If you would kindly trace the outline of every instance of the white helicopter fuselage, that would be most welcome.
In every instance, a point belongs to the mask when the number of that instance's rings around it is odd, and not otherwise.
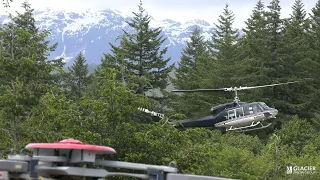
[[[225,121],[220,122],[215,124],[215,127],[223,127],[227,128],[234,127],[242,127],[247,126],[252,124],[252,123],[265,121],[270,119],[274,119],[278,113],[279,112],[275,109],[271,110],[265,111],[258,113],[245,116],[236,117],[234,118],[228,119]],[[267,114],[268,114],[268,116],[264,115]]]

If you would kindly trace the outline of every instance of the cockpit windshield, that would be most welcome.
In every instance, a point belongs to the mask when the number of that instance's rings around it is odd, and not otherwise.
[[[264,109],[270,109],[270,107],[269,107],[264,103],[262,102],[258,104]]]

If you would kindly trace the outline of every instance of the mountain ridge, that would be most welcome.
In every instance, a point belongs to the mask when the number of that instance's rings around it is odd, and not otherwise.
[[[58,44],[57,50],[51,53],[50,58],[54,59],[59,57],[63,57],[67,65],[72,64],[75,57],[80,51],[82,51],[87,60],[88,64],[99,64],[103,53],[110,53],[110,44],[119,45],[119,41],[116,40],[118,36],[122,34],[122,29],[132,33],[133,31],[126,23],[132,16],[132,14],[120,12],[119,10],[105,9],[69,10],[54,10],[48,8],[44,10],[35,10],[34,15],[37,26],[42,30],[46,29],[51,31],[51,34],[48,38],[52,44],[57,42]],[[204,20],[198,19],[189,20],[185,22],[181,22],[170,19],[158,20],[152,19],[150,23],[151,28],[161,27],[163,31],[162,34],[167,39],[162,46],[162,48],[169,46],[165,58],[171,57],[169,64],[177,63],[180,59],[181,51],[185,46],[193,29],[197,26],[201,31],[205,39],[209,39],[214,29],[214,25]],[[7,16],[4,15],[0,15],[0,23],[3,24],[8,22]]]

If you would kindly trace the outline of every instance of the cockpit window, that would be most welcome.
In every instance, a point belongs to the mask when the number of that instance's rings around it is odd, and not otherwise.
[[[262,102],[263,103],[259,103],[260,106],[264,109],[269,109],[269,108],[266,104]]]
[[[218,114],[221,110],[221,108],[213,107],[211,109],[211,113],[214,115]]]
[[[252,103],[254,104],[249,105],[248,110],[249,110],[249,114],[252,114],[261,112],[264,110],[260,109],[263,107],[260,107],[260,105],[256,103]]]

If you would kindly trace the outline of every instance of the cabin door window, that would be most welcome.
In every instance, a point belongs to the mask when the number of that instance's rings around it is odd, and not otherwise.
[[[249,113],[252,114],[254,113],[254,110],[252,106],[250,106],[249,109]]]
[[[235,110],[229,110],[228,113],[228,119],[234,119],[236,117],[236,113]]]
[[[244,116],[244,112],[243,107],[236,109],[236,117],[240,117]]]

